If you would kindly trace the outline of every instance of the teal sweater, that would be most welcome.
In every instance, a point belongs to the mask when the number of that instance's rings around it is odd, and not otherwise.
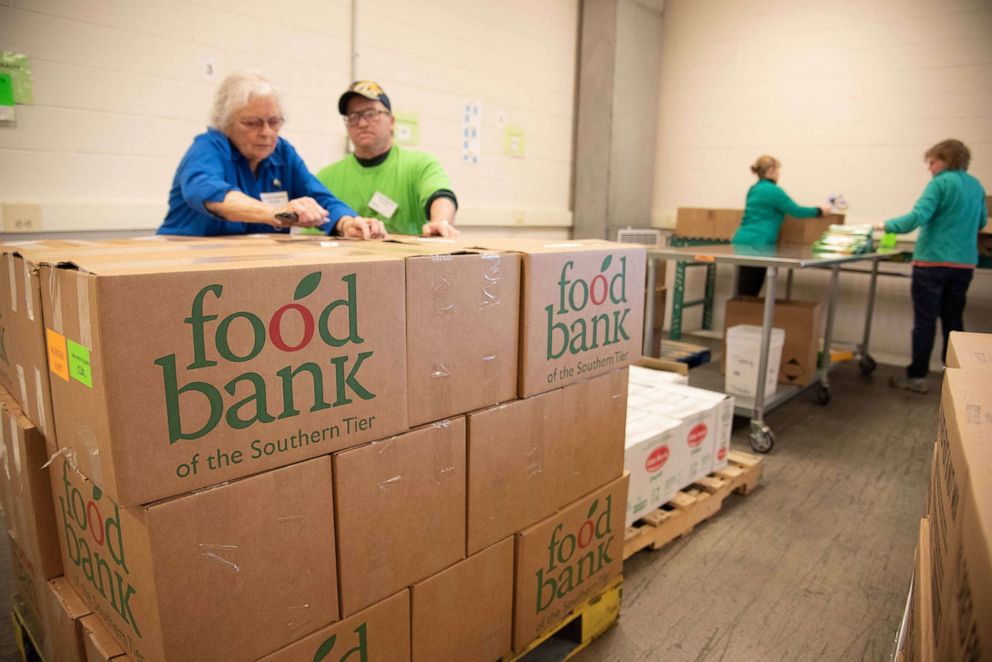
[[[907,233],[919,227],[920,231],[914,247],[913,259],[917,261],[969,265],[974,265],[978,263],[977,234],[987,223],[987,213],[984,189],[977,179],[962,170],[945,170],[933,177],[910,213],[888,220],[884,223],[885,231],[895,233]]]
[[[777,242],[780,229],[786,214],[799,218],[809,218],[821,215],[818,207],[803,207],[794,202],[777,183],[767,179],[760,179],[747,193],[745,208],[740,226],[732,239],[732,243],[746,245],[773,245]]]

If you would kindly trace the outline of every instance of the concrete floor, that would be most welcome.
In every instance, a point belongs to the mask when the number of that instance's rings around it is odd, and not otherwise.
[[[642,550],[625,563],[622,613],[619,623],[574,659],[578,662],[711,661],[889,660],[907,596],[937,423],[940,377],[931,373],[931,392],[924,396],[888,388],[888,378],[902,370],[881,365],[871,378],[861,378],[856,365],[849,362],[831,371],[832,403],[819,406],[809,391],[765,416],[778,441],[767,457],[762,485],[748,497],[730,496],[721,512],[687,536],[658,551]],[[746,420],[735,419],[734,449],[749,451]]]
[[[767,455],[762,485],[748,497],[730,496],[719,514],[682,539],[657,552],[641,551],[626,563],[621,622],[575,658],[578,662],[826,660],[888,660],[912,573],[913,557],[935,432],[939,399],[938,377],[931,375],[932,391],[926,397],[888,388],[885,382],[900,371],[882,365],[871,379],[862,379],[854,364],[843,364],[831,373],[833,400],[826,408],[815,403],[812,393],[803,394],[766,417],[778,440],[773,452]],[[11,583],[7,544],[0,545],[0,604],[8,605]],[[18,661],[9,624],[0,625],[0,662]],[[735,421],[734,448],[749,451],[746,420]]]

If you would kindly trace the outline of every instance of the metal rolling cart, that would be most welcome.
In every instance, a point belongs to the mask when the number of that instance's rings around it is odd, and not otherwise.
[[[764,421],[765,412],[770,411],[808,389],[815,389],[818,402],[825,405],[829,403],[831,394],[828,374],[831,362],[830,351],[832,340],[836,298],[841,265],[857,262],[871,262],[870,282],[867,295],[863,337],[857,349],[861,374],[870,374],[877,366],[868,352],[879,262],[902,255],[902,251],[876,252],[857,255],[815,254],[808,245],[785,245],[763,248],[728,245],[702,245],[677,247],[658,247],[648,250],[648,288],[653,288],[656,280],[656,260],[666,259],[696,262],[764,267],[766,271],[766,287],[762,325],[761,346],[754,398],[735,396],[735,415],[750,417],[750,446],[758,453],[768,453],[775,444],[774,434]],[[806,386],[780,385],[769,399],[765,401],[765,381],[775,302],[777,294],[777,276],[780,269],[790,270],[787,288],[791,289],[791,275],[792,269],[829,268],[831,273],[823,342],[824,348],[816,379]],[[651,347],[653,329],[646,323],[644,331],[644,351]],[[645,319],[653,319],[653,301],[649,299]]]

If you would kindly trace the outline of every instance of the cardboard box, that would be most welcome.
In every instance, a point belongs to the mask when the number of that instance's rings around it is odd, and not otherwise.
[[[907,659],[916,662],[934,662],[935,658],[933,635],[933,575],[931,551],[932,543],[928,518],[921,518],[913,586],[912,637],[909,641],[909,650]]]
[[[622,569],[625,506],[627,499],[628,477],[625,475],[540,522],[515,535],[515,574],[513,648],[518,651],[550,627],[558,623],[576,606],[606,586]]]
[[[7,393],[0,390],[0,462],[3,470],[0,476],[0,493],[7,532],[14,541],[25,558],[25,564],[34,577],[42,582],[63,574],[59,542],[52,498],[49,471],[45,466],[48,461],[45,442],[40,432],[23,414]]]
[[[992,595],[987,588],[992,585],[992,474],[987,470],[992,463],[992,395],[985,371],[948,368],[944,375],[940,418],[938,425],[937,452],[929,506],[933,579],[933,623],[935,660],[984,659],[992,648]]]
[[[817,372],[817,360],[821,334],[823,327],[820,302],[793,300],[777,300],[774,307],[773,327],[785,329],[785,337],[778,381],[787,384],[806,385],[815,380]],[[764,300],[760,298],[728,299],[725,310],[724,331],[730,327],[740,324],[762,325]],[[727,348],[725,343],[724,356]]]
[[[680,207],[677,211],[676,222],[676,235],[686,237],[730,240],[740,225],[744,210],[736,209],[718,209],[684,208]]]
[[[413,586],[411,590],[412,618],[412,660],[426,662],[441,660],[500,660],[511,651],[513,592],[514,545],[511,537],[475,554],[432,577]]]
[[[984,333],[971,333],[954,331],[950,333],[946,361],[946,367],[951,368],[978,369],[992,369],[992,334]]]
[[[342,616],[350,616],[405,587],[422,580],[465,557],[466,504],[466,425],[464,416],[426,426],[401,435],[337,453],[334,457],[335,491],[341,606]]]
[[[679,442],[685,438],[684,425],[682,421],[646,411],[628,409],[624,468],[630,477],[625,522],[625,527],[672,499],[688,482],[689,451],[687,445]]]
[[[131,658],[125,654],[123,650],[111,636],[109,632],[96,615],[90,614],[80,619],[80,625],[83,637],[83,641],[86,658],[86,662],[130,662]]]
[[[325,456],[143,507],[121,508],[97,485],[73,470],[63,457],[52,464],[52,486],[67,578],[127,654],[137,660],[254,660],[338,619],[338,597],[335,567],[333,495],[330,457]]]
[[[830,225],[841,225],[845,223],[845,214],[830,214],[826,216],[801,219],[786,215],[779,234],[778,244],[795,244],[810,246],[828,230]]]
[[[553,391],[468,414],[468,513],[467,554],[473,554],[546,517],[593,489],[619,477],[623,470],[623,443],[626,412],[627,370],[623,369]]]
[[[11,564],[8,573],[10,578],[9,591],[14,605],[21,616],[25,626],[41,651],[47,645],[46,604],[47,582],[14,540],[7,534],[9,554]]]
[[[51,377],[60,448],[67,448],[82,473],[104,487],[123,506],[137,505],[288,464],[406,430],[405,346],[395,334],[405,327],[404,266],[400,259],[352,254],[344,249],[290,253],[265,258],[247,255],[107,263],[80,258],[72,265],[44,265],[41,274]]]
[[[406,262],[408,419],[411,427],[457,415],[512,399],[516,396],[521,265],[519,253],[457,249],[449,245],[410,237],[404,240],[414,243],[370,242],[367,248],[374,252],[403,257]]]
[[[646,252],[643,246],[591,240],[552,242],[492,239],[473,244],[497,250],[515,250],[523,254],[523,273],[519,381],[518,396],[527,397],[625,367],[640,357],[642,348]]]
[[[42,618],[46,628],[45,642],[41,652],[45,660],[56,660],[60,662],[86,662],[86,657],[80,620],[93,612],[76,591],[65,576],[49,580],[45,592]]]
[[[404,590],[354,615],[318,631],[264,658],[259,662],[351,662],[370,661],[406,662],[410,660],[411,635],[409,590]]]

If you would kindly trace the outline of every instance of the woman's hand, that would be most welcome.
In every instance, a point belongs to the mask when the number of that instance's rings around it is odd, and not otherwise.
[[[460,232],[447,220],[440,220],[438,221],[429,221],[422,226],[422,236],[439,236],[445,238],[457,238]]]
[[[319,226],[328,221],[329,212],[323,208],[311,197],[302,197],[292,200],[287,204],[274,209],[271,223],[274,227],[281,228],[293,226],[306,228]],[[276,215],[292,215],[295,214],[295,221],[285,222],[278,219]]]
[[[830,205],[822,205],[818,207],[821,211],[821,215],[824,217],[831,215],[833,212],[833,207]]]
[[[384,239],[388,236],[382,221],[372,218],[344,216],[339,220],[337,228],[338,232],[343,236],[351,238],[368,240],[371,239]]]

